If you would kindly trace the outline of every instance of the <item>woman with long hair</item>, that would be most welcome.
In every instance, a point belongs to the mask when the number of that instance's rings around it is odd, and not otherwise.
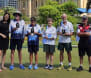
[[[7,51],[9,44],[9,28],[10,18],[10,14],[9,13],[5,13],[3,17],[3,19],[4,20],[0,21],[0,59],[2,62],[0,65],[0,71],[1,73],[2,69],[6,69],[5,65],[4,67],[5,59],[6,51]],[[2,58],[1,59],[1,57],[2,57]]]

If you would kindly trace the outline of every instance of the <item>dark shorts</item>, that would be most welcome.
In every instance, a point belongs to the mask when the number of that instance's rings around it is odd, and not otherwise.
[[[83,45],[78,45],[79,55],[80,56],[85,56],[86,53],[88,56],[91,56],[91,45],[87,46],[89,45],[86,46],[85,44]],[[85,45],[85,46],[84,47],[84,45]]]
[[[0,38],[0,50],[7,50],[9,46],[9,39],[6,39]]]
[[[23,43],[23,39],[11,39],[10,42],[10,48],[11,50],[15,50],[16,48],[17,45],[17,50],[21,50],[22,48]]]
[[[58,46],[58,50],[63,51],[64,51],[64,48],[67,52],[71,52],[72,51],[72,47],[71,43],[59,43]]]
[[[39,51],[39,45],[28,45],[28,52],[33,53],[35,53]]]
[[[43,50],[44,52],[53,53],[55,52],[55,45],[50,45],[44,44],[43,46]]]

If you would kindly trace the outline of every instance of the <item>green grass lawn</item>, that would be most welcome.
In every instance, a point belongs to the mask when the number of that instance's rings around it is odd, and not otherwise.
[[[64,63],[65,69],[63,70],[56,70],[59,64],[59,52],[57,49],[54,55],[54,69],[50,71],[48,70],[43,69],[43,68],[45,64],[45,53],[43,53],[42,48],[40,48],[39,53],[39,69],[37,70],[30,70],[28,69],[29,61],[29,55],[27,51],[27,48],[23,48],[23,53],[22,51],[23,55],[23,64],[25,65],[26,69],[24,70],[20,70],[18,66],[18,56],[16,51],[15,56],[15,66],[16,66],[14,70],[12,71],[8,70],[10,69],[4,70],[2,71],[4,72],[0,72],[0,78],[91,78],[91,73],[88,72],[88,65],[87,56],[84,57],[84,71],[80,72],[77,72],[76,69],[79,65],[78,49],[77,48],[73,48],[72,55],[72,62],[73,70],[71,71],[67,71],[66,69],[68,65],[67,55],[65,51],[64,56]],[[6,62],[6,66],[9,67],[10,63],[10,50],[7,51]],[[26,40],[24,45],[25,47],[26,45]],[[42,44],[41,45],[42,47]]]

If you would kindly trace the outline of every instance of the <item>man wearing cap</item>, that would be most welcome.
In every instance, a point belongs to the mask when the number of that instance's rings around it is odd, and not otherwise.
[[[85,52],[88,56],[89,66],[89,72],[91,72],[91,27],[87,24],[88,22],[88,18],[85,14],[82,18],[82,24],[79,25],[77,30],[77,34],[80,38],[78,46],[80,59],[80,65],[78,69],[77,67],[77,71],[82,71],[83,69],[83,57],[85,54]]]
[[[31,24],[28,25],[26,29],[26,34],[28,38],[28,48],[29,56],[30,60],[29,58],[30,62],[30,64],[28,68],[30,69],[34,68],[36,71],[38,68],[38,58],[39,44],[39,38],[41,35],[41,30],[40,25],[36,24],[36,18],[34,17],[32,17],[30,21],[31,21]],[[35,64],[33,68],[33,65],[33,53],[35,56]]]
[[[11,63],[10,70],[13,70],[14,68],[14,55],[16,47],[17,47],[18,54],[19,60],[20,67],[19,65],[20,69],[25,69],[23,65],[22,64],[22,46],[24,39],[24,28],[25,24],[24,20],[21,20],[21,17],[22,15],[20,11],[15,11],[17,12],[13,13],[14,18],[15,17],[13,21],[12,19],[10,25],[9,30],[11,33],[10,47],[11,51]]]

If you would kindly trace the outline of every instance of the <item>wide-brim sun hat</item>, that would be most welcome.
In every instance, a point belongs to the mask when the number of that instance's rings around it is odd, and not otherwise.
[[[18,16],[22,16],[22,13],[19,11],[17,11],[13,13],[13,16],[20,15]]]

